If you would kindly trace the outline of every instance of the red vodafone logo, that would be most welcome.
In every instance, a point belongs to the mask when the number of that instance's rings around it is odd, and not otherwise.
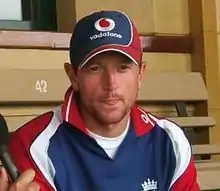
[[[115,26],[115,22],[111,19],[107,18],[102,18],[98,20],[95,22],[95,28],[99,31],[100,31],[104,32],[113,30]]]

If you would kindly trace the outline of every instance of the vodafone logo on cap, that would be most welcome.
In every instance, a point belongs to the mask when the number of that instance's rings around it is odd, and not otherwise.
[[[102,18],[98,20],[97,20],[94,25],[96,29],[96,30],[100,31],[98,33],[93,35],[94,36],[90,36],[90,40],[96,40],[102,38],[120,38],[121,40],[122,36],[122,35],[117,33],[111,32],[109,32],[115,28],[115,23],[112,19],[108,18]]]
[[[115,23],[112,19],[108,18],[102,18],[98,20],[95,22],[95,28],[99,31],[104,32],[113,30],[115,27]]]

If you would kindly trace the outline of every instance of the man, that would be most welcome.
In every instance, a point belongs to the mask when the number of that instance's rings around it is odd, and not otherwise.
[[[163,118],[158,118],[139,107],[135,103],[143,78],[146,65],[142,61],[142,55],[141,40],[133,23],[124,13],[116,11],[100,11],[82,18],[75,27],[70,44],[70,56],[71,64],[65,64],[65,70],[71,82],[71,86],[66,92],[63,105],[53,111],[44,114],[26,124],[12,135],[10,145],[10,150],[16,165],[22,174],[16,183],[8,185],[5,170],[1,173],[2,191],[25,191],[31,188],[43,191],[125,191],[149,191],[153,190],[168,191],[198,191],[196,171],[193,161],[190,145],[181,129],[175,124]]]

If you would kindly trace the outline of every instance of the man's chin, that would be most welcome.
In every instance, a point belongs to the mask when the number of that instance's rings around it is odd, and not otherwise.
[[[116,113],[106,114],[102,114],[96,117],[100,118],[99,119],[101,123],[102,122],[104,124],[114,124],[118,123],[122,120],[123,120],[126,115],[126,113],[120,113],[114,112]]]

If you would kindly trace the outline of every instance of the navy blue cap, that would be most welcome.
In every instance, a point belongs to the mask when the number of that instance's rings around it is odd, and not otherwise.
[[[73,65],[80,68],[84,66],[89,60],[98,54],[107,51],[116,51],[121,53],[125,55],[138,64],[141,62],[142,56],[142,52],[141,41],[139,36],[137,30],[130,19],[127,15],[121,12],[117,11],[99,11],[85,17],[79,20],[75,26],[70,42],[70,60]]]

